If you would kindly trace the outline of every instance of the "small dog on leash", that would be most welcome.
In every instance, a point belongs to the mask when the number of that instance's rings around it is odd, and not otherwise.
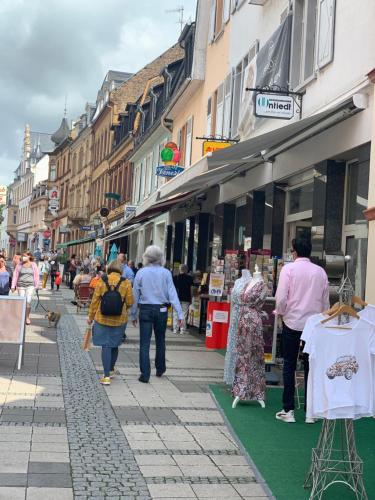
[[[48,311],[46,315],[45,314],[45,318],[48,318],[48,328],[54,327],[56,328],[61,317],[61,313],[52,311]]]

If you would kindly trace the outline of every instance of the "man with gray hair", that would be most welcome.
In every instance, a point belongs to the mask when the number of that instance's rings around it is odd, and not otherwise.
[[[187,326],[187,322],[192,296],[193,279],[188,273],[188,268],[185,264],[181,264],[179,270],[179,275],[175,276],[173,280],[177,291],[178,297],[180,301],[184,316],[184,320],[180,327],[176,311],[174,311],[173,316],[173,331],[176,335],[178,333],[183,334],[186,332]]]
[[[153,330],[155,335],[156,351],[155,364],[157,377],[161,377],[166,372],[165,349],[165,337],[168,315],[168,308],[170,303],[177,312],[179,323],[182,324],[184,316],[177,294],[170,271],[163,267],[163,254],[160,248],[154,244],[147,247],[143,255],[143,266],[137,273],[134,280],[133,288],[134,304],[132,310],[133,325],[137,327],[137,310],[139,305],[140,347],[139,361],[141,374],[138,381],[148,384],[151,372],[149,355],[152,332]]]

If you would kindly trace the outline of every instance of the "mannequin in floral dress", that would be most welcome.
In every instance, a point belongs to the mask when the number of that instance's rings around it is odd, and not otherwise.
[[[255,400],[264,408],[265,391],[266,387],[265,377],[264,354],[264,346],[261,310],[267,296],[267,288],[262,278],[261,273],[256,270],[252,280],[242,293],[242,307],[239,321],[238,332],[236,338],[236,353],[235,376],[232,391],[234,401],[232,406],[234,409],[239,401],[248,401]]]
[[[241,299],[244,288],[248,285],[252,278],[249,270],[243,268],[241,278],[236,280],[231,294],[231,304],[230,325],[228,335],[226,357],[225,355],[224,378],[224,382],[229,385],[233,385],[236,357],[236,338],[238,329],[238,325],[242,304]]]

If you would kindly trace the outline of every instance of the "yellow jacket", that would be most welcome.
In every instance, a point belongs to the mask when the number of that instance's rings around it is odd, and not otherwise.
[[[100,279],[96,286],[89,310],[88,317],[90,321],[94,320],[98,323],[109,326],[120,326],[128,321],[127,309],[133,305],[133,298],[132,287],[130,281],[126,280],[122,282],[119,288],[119,291],[124,302],[124,304],[121,316],[102,316],[100,309],[101,298],[108,289],[105,283]],[[112,273],[108,275],[108,283],[112,286],[116,286],[120,279],[120,275],[117,273]]]

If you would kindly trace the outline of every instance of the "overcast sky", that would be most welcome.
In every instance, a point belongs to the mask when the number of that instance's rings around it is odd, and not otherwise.
[[[17,167],[21,155],[24,127],[27,122],[33,131],[53,133],[59,126],[63,113],[66,93],[69,120],[74,119],[82,113],[86,102],[95,102],[97,92],[108,69],[135,72],[177,41],[180,31],[178,22],[179,13],[165,13],[182,5],[185,9],[184,18],[194,20],[196,0],[0,0],[0,184],[9,184],[13,178],[13,172]]]

